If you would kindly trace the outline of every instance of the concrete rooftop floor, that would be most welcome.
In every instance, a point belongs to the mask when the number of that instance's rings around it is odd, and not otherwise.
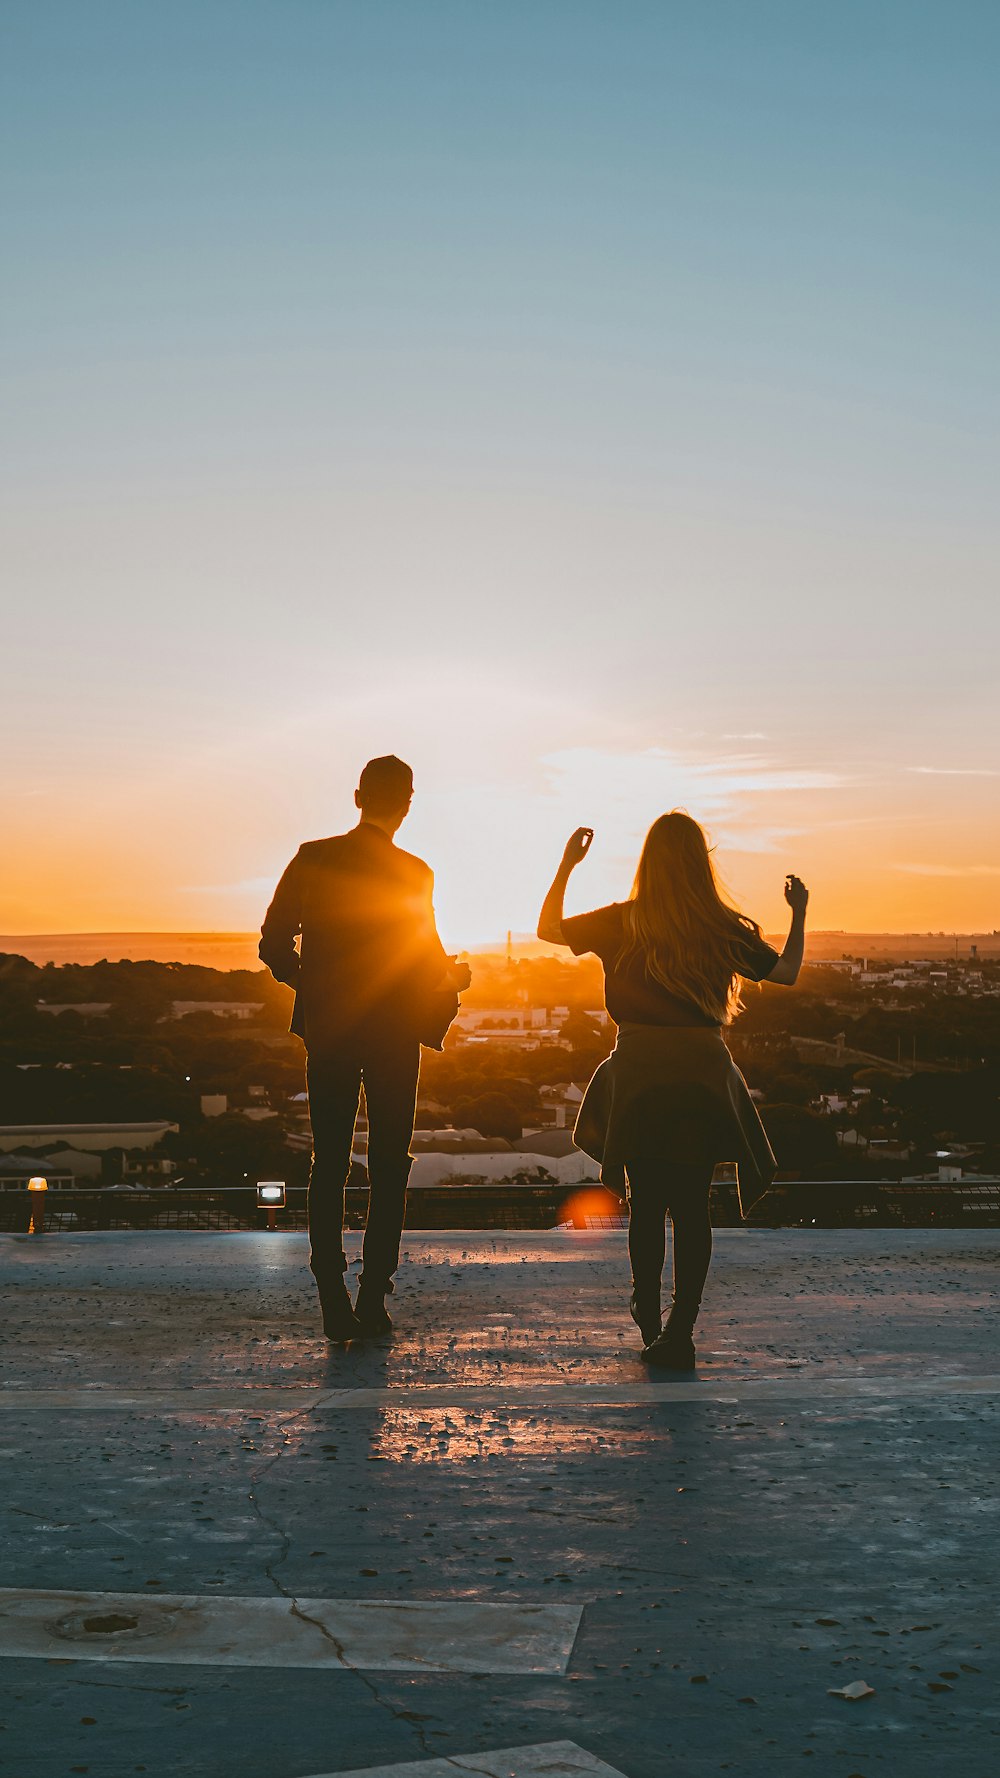
[[[390,1341],[332,1349],[320,1335],[301,1234],[122,1233],[2,1238],[0,1685],[0,1768],[12,1778],[96,1777],[301,1778],[399,1766],[401,1778],[464,1772],[620,1772],[627,1778],[702,1778],[703,1774],[993,1778],[1000,1765],[996,1669],[997,1235],[989,1231],[726,1231],[719,1231],[693,1382],[647,1372],[628,1313],[624,1234],[406,1234]],[[873,1690],[858,1701],[830,1695],[859,1680]]]

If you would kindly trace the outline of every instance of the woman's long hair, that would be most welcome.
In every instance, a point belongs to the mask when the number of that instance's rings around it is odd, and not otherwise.
[[[679,809],[658,817],[646,835],[630,897],[624,908],[624,941],[619,963],[641,954],[649,976],[673,994],[692,1002],[713,1021],[728,1025],[741,1009],[737,973],[740,961],[745,962],[747,941],[761,936],[761,927],[722,899],[705,834],[699,824]]]

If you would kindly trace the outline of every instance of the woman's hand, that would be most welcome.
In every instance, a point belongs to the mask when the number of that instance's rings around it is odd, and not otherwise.
[[[789,874],[786,878],[784,890],[785,899],[794,914],[804,915],[808,904],[809,892],[802,880],[793,874]]]
[[[594,830],[586,827],[576,829],[567,842],[563,856],[563,863],[567,868],[572,869],[581,862],[588,852],[594,836]]]
[[[792,918],[788,938],[775,966],[765,979],[774,984],[792,986],[797,981],[803,960],[805,937],[805,915],[810,894],[801,879],[790,873],[786,878],[784,890],[785,899],[792,911]]]
[[[467,960],[461,959],[457,956],[449,956],[449,966],[443,979],[443,985],[451,988],[460,993],[470,988],[472,978],[471,969]]]
[[[567,842],[557,873],[543,903],[536,932],[542,942],[554,944],[567,944],[562,927],[565,892],[570,874],[586,855],[594,837],[592,828],[580,828],[576,829]]]

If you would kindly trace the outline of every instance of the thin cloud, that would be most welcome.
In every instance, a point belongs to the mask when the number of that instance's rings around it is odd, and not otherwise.
[[[922,775],[984,777],[994,778],[1000,776],[1000,771],[989,768],[946,768],[921,765],[919,766],[909,766],[905,768],[908,772]]]
[[[759,753],[741,754],[708,761],[691,760],[657,747],[629,753],[609,749],[577,747],[548,754],[543,762],[553,778],[553,789],[561,799],[581,792],[627,810],[646,800],[658,811],[670,806],[689,806],[699,819],[735,814],[739,798],[748,795],[839,789],[848,781],[837,773],[784,766]]]
[[[1000,865],[955,865],[908,863],[902,863],[892,866],[895,870],[911,875],[962,879],[970,877],[1000,877]]]
[[[805,828],[771,823],[756,804],[757,797],[841,789],[848,780],[836,773],[785,766],[756,751],[710,760],[693,760],[660,748],[626,752],[596,748],[570,748],[549,755],[543,760],[550,776],[550,805],[564,811],[560,818],[571,826],[585,820],[599,824],[610,854],[633,855],[646,825],[666,808],[682,807],[710,827],[713,839],[727,850],[772,854]]]

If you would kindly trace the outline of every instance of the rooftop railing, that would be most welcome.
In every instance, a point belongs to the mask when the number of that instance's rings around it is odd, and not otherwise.
[[[287,1186],[285,1207],[270,1212],[258,1203],[256,1187],[52,1187],[41,1195],[18,1189],[0,1189],[0,1233],[19,1234],[40,1226],[47,1232],[69,1233],[108,1230],[187,1230],[218,1231],[266,1228],[270,1220],[279,1231],[306,1228],[306,1187]],[[755,1207],[749,1221],[752,1227],[1000,1227],[1000,1183],[950,1182],[800,1180],[779,1182]],[[628,1209],[615,1194],[597,1185],[452,1182],[409,1189],[406,1224],[411,1229],[483,1229],[624,1228]],[[713,1219],[717,1226],[741,1226],[733,1188],[725,1184],[713,1192]],[[367,1187],[349,1185],[346,1196],[348,1227],[363,1227],[368,1205]]]

